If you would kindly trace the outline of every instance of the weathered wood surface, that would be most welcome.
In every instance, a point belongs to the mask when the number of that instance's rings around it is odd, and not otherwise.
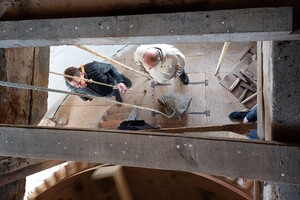
[[[48,79],[49,59],[50,47],[44,48],[22,48],[2,49],[0,52],[0,79],[4,81],[42,86],[48,86]],[[48,94],[44,92],[31,91],[5,87],[0,87],[0,93],[1,99],[0,110],[6,112],[0,112],[0,122],[7,124],[38,124],[47,110],[47,100]]]
[[[41,171],[55,166],[59,164],[63,163],[63,161],[55,161],[49,160],[51,161],[46,161],[42,162],[32,165],[25,167],[14,172],[5,174],[0,176],[0,187],[14,182],[20,180],[25,179],[27,175],[28,176]]]
[[[256,42],[250,42],[245,48],[241,54],[241,56],[237,63],[233,66],[231,70],[224,76],[220,82],[221,85],[229,91],[233,95],[241,101],[241,103],[245,105],[245,107],[249,108],[249,109],[253,108],[256,104],[256,99],[252,98],[247,101],[245,100],[251,96],[256,92],[248,90],[245,94],[245,88],[241,87],[241,84],[247,84],[249,85],[252,83],[244,77],[246,76],[242,76],[241,71],[245,70],[246,69],[256,76],[257,72],[257,63],[252,57],[254,53],[255,55],[257,51],[256,48]],[[243,78],[239,79],[235,74],[239,75]],[[239,98],[244,94],[245,95],[243,99]],[[246,83],[243,80],[243,79],[248,82]]]
[[[5,174],[12,173],[16,171],[18,171],[22,169],[31,165],[34,165],[42,162],[45,160],[39,159],[34,159],[16,158],[8,157],[4,157],[0,159],[0,176],[4,175]]]
[[[300,154],[300,150],[299,146],[293,146],[269,142],[254,142],[246,140],[228,140],[188,137],[176,135],[157,133],[151,133],[116,131],[98,131],[89,129],[83,130],[69,129],[25,127],[1,126],[0,131],[0,156],[9,156],[78,161],[87,162],[115,164],[140,167],[196,172],[223,176],[247,178],[251,179],[300,184],[300,165],[299,160]]]
[[[175,133],[194,132],[200,132],[219,131],[228,131],[242,133],[249,132],[249,130],[255,129],[257,128],[257,124],[229,124],[225,125],[221,125],[217,126],[218,125],[203,126],[187,127],[169,128],[164,128],[160,130],[160,132],[171,133]]]
[[[7,48],[23,46],[49,46],[67,44],[91,44],[95,45],[122,44],[170,43],[197,42],[252,41],[279,40],[297,38],[297,35],[294,36],[290,34],[293,29],[293,22],[292,7],[282,7],[280,8],[257,8],[234,10],[224,10],[196,12],[185,12],[162,14],[132,15],[100,17],[71,18],[55,19],[30,20],[16,21],[4,21],[0,22],[0,48]]]

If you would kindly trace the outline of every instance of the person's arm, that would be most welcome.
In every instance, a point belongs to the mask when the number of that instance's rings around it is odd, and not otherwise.
[[[185,66],[185,57],[179,50],[174,47],[172,47],[172,55],[175,60],[176,58],[175,72],[174,77],[180,76]]]
[[[113,65],[104,63],[101,63],[103,67],[104,67],[106,72],[110,74],[113,79],[116,80],[117,84],[117,86],[119,90],[121,93],[125,93],[127,91],[127,87],[124,83],[124,81],[122,77],[122,76]]]
[[[123,83],[124,81],[121,75],[113,65],[105,63],[99,63],[99,65],[100,65],[98,69],[99,71],[99,73],[105,73],[103,74],[107,73],[110,74],[113,79],[118,83]]]

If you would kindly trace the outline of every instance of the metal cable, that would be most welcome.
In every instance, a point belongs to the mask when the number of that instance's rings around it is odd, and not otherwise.
[[[83,80],[89,83],[93,83],[95,84],[102,85],[114,88],[115,89],[119,89],[113,85],[107,84],[100,82],[95,81],[91,79],[88,79],[81,77],[68,75],[55,72],[50,71],[49,73],[57,75],[66,77],[74,79]],[[133,92],[136,93],[144,94],[145,95],[147,91],[145,90],[142,92],[136,91],[130,88],[128,90]]]
[[[124,68],[139,74],[147,78],[149,79],[147,80],[151,80],[152,79],[148,76],[134,69],[119,62],[108,57],[94,51],[88,48],[83,45],[77,45],[76,47],[86,51],[99,57],[104,59],[108,61],[119,65],[123,67],[124,67]]]
[[[69,95],[69,94],[83,97],[90,98],[100,99],[106,101],[116,104],[118,104],[134,108],[151,111],[161,114],[166,117],[169,118],[173,117],[173,115],[166,115],[166,114],[162,112],[151,108],[134,105],[125,103],[117,102],[117,101],[102,97],[95,96],[72,92],[54,89],[39,86],[35,86],[26,84],[15,83],[11,82],[0,81],[0,85],[2,86],[15,88],[22,89],[28,89],[37,91],[52,92],[67,94]]]

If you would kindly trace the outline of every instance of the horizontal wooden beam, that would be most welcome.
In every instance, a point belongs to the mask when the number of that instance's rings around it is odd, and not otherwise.
[[[40,163],[45,161],[46,160],[38,159],[31,159],[11,157],[6,157],[6,159],[4,159],[0,160],[0,176],[1,176],[5,174],[12,173],[14,172],[30,166],[33,165]]]
[[[132,15],[118,16],[75,18],[53,19],[13,21],[4,21],[0,22],[0,48],[7,48],[25,46],[46,46],[67,44],[78,45],[83,44],[104,45],[163,43],[209,42],[242,41],[286,40],[296,39],[299,35],[290,34],[293,29],[293,18],[292,7],[283,7],[279,8],[257,8],[233,10],[226,10],[189,12],[158,14]]]
[[[100,130],[94,130],[88,129],[84,130],[38,127],[32,127],[0,126],[0,156],[26,157],[48,159],[114,164],[139,167],[196,172],[215,175],[246,178],[251,179],[300,184],[300,165],[299,160],[300,154],[300,150],[299,146],[292,146],[270,142],[255,142],[248,140],[209,139],[173,134],[135,132]]]
[[[166,128],[160,129],[160,132],[169,133],[175,133],[194,132],[203,132],[222,131],[227,131],[241,133],[247,133],[251,130],[253,129],[257,129],[257,124],[255,123],[250,123],[248,124],[235,124],[217,125],[208,125],[204,126],[186,127],[168,128]],[[154,131],[158,131],[156,130],[151,130]]]
[[[0,176],[0,187],[16,181],[22,179],[26,178],[26,176],[28,176],[46,169],[53,167],[62,163],[64,162],[62,161],[55,161],[49,160],[51,161],[46,161],[33,165],[27,167],[22,169],[15,172],[10,173]]]

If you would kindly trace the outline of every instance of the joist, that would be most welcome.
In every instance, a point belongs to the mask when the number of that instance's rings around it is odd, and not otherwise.
[[[0,176],[0,187],[19,180],[22,179],[26,178],[26,176],[28,176],[41,171],[41,170],[45,170],[47,169],[55,166],[62,163],[64,161],[48,160],[50,161],[46,161],[32,165],[28,166],[30,167],[24,168],[15,172],[10,173],[3,175]]]
[[[164,128],[160,130],[160,132],[171,133],[175,133],[194,132],[202,132],[221,131],[228,131],[232,132],[243,133],[248,132],[253,129],[257,129],[257,124],[229,124],[225,125],[211,125],[201,126],[187,127],[169,128]],[[156,131],[158,130],[153,130]]]
[[[294,39],[300,36],[296,34],[290,34],[293,29],[293,20],[292,7],[280,7],[278,8],[256,8],[233,10],[203,11],[154,14],[115,16],[74,18],[32,20],[10,21],[4,21],[0,22],[0,48],[7,48],[29,46],[50,46],[68,44],[79,45],[83,44],[104,45],[108,45],[157,43],[175,43],[198,42],[255,41]]]
[[[256,142],[248,140],[203,138],[183,135],[154,132],[150,133],[85,129],[72,129],[20,126],[2,126],[0,128],[0,156],[5,156],[24,157],[87,162],[100,163],[160,169],[194,172],[231,177],[236,177],[252,179],[296,184],[300,184],[300,162],[299,164],[300,150],[299,145],[290,145],[272,142]]]

